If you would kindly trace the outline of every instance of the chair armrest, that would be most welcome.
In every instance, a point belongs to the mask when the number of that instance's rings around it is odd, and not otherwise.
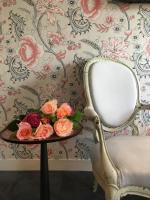
[[[97,114],[92,107],[88,106],[86,108],[85,106],[84,113],[87,119],[92,120],[93,120],[97,117],[99,116]]]
[[[150,104],[141,104],[137,107],[141,110],[150,110]]]

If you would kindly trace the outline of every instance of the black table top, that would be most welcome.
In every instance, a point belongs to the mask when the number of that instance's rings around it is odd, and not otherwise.
[[[73,137],[78,135],[81,132],[82,128],[78,128],[80,129],[75,129],[72,133],[72,134],[66,137],[60,137],[58,136],[54,133],[53,135],[46,139],[40,140],[36,139],[32,140],[19,140],[16,136],[16,132],[13,132],[7,129],[6,129],[0,133],[0,138],[7,142],[19,144],[34,144],[49,143],[65,140]]]

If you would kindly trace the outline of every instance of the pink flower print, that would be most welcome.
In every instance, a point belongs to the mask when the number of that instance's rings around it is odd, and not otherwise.
[[[150,131],[146,133],[146,136],[150,136]]]
[[[102,54],[105,56],[110,57],[114,59],[123,58],[127,59],[129,57],[128,53],[127,49],[128,51],[128,42],[126,42],[126,41],[114,38],[109,38],[109,39],[105,41],[103,39],[102,44]]]
[[[4,35],[0,34],[0,44],[4,39]]]
[[[124,33],[128,38],[131,34],[132,36],[132,31],[125,31]]]
[[[121,3],[119,6],[121,10],[121,11],[125,12],[125,11],[129,10],[129,4],[125,3],[127,4],[124,3]]]
[[[50,23],[51,24],[55,24],[56,20],[55,15],[56,14],[63,16],[64,15],[64,11],[60,8],[52,3],[56,1],[50,0],[38,0],[37,4],[36,6],[38,11],[42,13],[42,14],[46,12],[48,20]]]
[[[106,19],[106,23],[108,24],[112,24],[112,23],[114,20],[112,16],[107,16]]]
[[[70,50],[75,50],[81,48],[81,44],[79,43],[76,44],[75,42],[71,41],[69,41],[68,44],[67,49]]]
[[[146,136],[150,136],[150,127],[148,127],[146,132]]]
[[[8,7],[12,6],[16,4],[16,0],[3,0],[3,4],[2,2],[3,7]]]
[[[149,56],[150,56],[150,39],[146,47],[146,51]]]
[[[1,87],[5,84],[4,81],[0,80],[0,87]]]
[[[67,51],[60,51],[56,54],[56,58],[59,60],[61,60],[65,58],[66,52]]]
[[[0,104],[7,102],[6,101],[6,97],[7,99],[6,95],[0,95]]]
[[[90,1],[84,0],[80,0],[81,6],[82,9],[85,15],[90,18],[95,18],[98,14],[100,10],[102,7],[102,0],[94,0],[92,1],[92,5],[91,6]]]
[[[49,64],[45,64],[43,67],[43,69],[44,73],[48,73],[51,69],[51,65]]]
[[[40,53],[41,53],[39,48],[36,42],[30,37],[24,37],[21,41],[19,45],[19,49],[18,53],[20,57],[25,64],[30,67],[35,64],[37,60],[39,57]]]
[[[63,36],[59,33],[57,33],[49,32],[48,35],[50,38],[52,43],[58,45],[64,40],[64,36]]]

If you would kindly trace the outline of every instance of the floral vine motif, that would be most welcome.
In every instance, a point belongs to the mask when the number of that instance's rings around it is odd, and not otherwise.
[[[75,153],[75,157],[78,158],[79,157],[81,159],[89,159],[90,158],[89,153],[90,150],[89,149],[88,145],[84,143],[80,142],[77,138],[76,142],[75,147],[77,150]]]
[[[91,27],[91,23],[90,23],[87,18],[86,20],[82,13],[80,8],[78,7],[74,9],[70,8],[68,9],[67,13],[67,17],[69,17],[69,23],[70,21],[69,25],[70,25],[72,29],[71,33],[75,34],[76,36],[79,32],[79,34],[85,33],[89,31]]]
[[[88,45],[98,51],[98,55],[101,55],[101,50],[100,46],[96,43],[90,40],[86,39],[81,39],[82,42]]]
[[[5,120],[7,121],[8,119],[7,112],[5,108],[6,107],[4,107],[2,102],[0,102],[0,108],[1,108],[4,115]],[[1,112],[0,111],[0,113],[1,113]]]
[[[139,8],[139,10],[138,14],[141,15],[141,19],[140,17],[138,25],[139,27],[140,32],[144,37],[144,33],[148,38],[150,35],[150,10],[144,9],[143,9],[141,5]]]
[[[125,41],[121,39],[115,38],[108,38],[108,40],[102,40],[102,50],[101,50],[103,55],[109,57],[113,58],[114,59],[123,58],[128,59],[129,55],[128,56],[128,52],[127,50],[129,45],[128,42]]]
[[[42,14],[46,12],[48,20],[50,23],[51,24],[55,24],[56,21],[55,14],[58,14],[62,16],[64,15],[64,11],[52,3],[56,1],[54,0],[49,0],[51,1],[47,0],[42,1],[44,0],[38,0],[36,6],[37,10]]]
[[[146,111],[142,111],[140,116],[140,120],[141,122],[144,126],[148,126],[150,123],[150,111],[148,110],[144,110]]]
[[[76,64],[73,71],[74,72],[75,80],[76,82],[77,80],[79,86],[81,83],[83,71],[84,65],[85,67],[86,60],[80,57],[78,57],[75,53],[73,63],[75,63]]]
[[[15,157],[15,158],[19,159],[17,158],[26,159],[32,159],[33,157],[33,156],[30,150],[29,151],[25,145],[11,144],[11,149],[13,150],[13,154]]]
[[[46,52],[47,52],[54,55],[56,58],[61,64],[63,68],[64,72],[64,77],[66,80],[67,76],[65,66],[62,60],[65,57],[66,51],[65,52],[61,52],[61,51],[57,53],[52,49],[52,47],[53,43],[49,40],[49,44],[46,43],[43,37],[41,32],[42,26],[41,27],[43,16],[44,18],[45,14],[47,14],[48,11],[46,9],[43,13],[43,10],[41,10],[41,14],[42,13],[38,19],[36,23],[36,19],[35,21],[36,17],[35,18],[34,20],[33,18],[33,23],[38,35],[41,42],[42,42],[43,46],[46,50]],[[37,14],[37,10],[38,10],[35,6],[34,9],[34,16],[38,15]],[[58,26],[59,27],[57,23],[57,27],[59,30]],[[38,2],[43,2],[41,1],[40,1]],[[63,84],[62,88],[64,86]],[[50,6],[49,3],[48,5]],[[53,11],[52,13],[54,14]]]
[[[17,113],[22,114],[24,114],[27,110],[28,109],[27,105],[23,104],[25,103],[20,102],[16,99],[15,98],[14,103],[13,108],[14,106],[17,110]]]
[[[143,52],[141,53],[134,53],[132,57],[132,58],[134,62],[134,66],[136,70],[138,75],[141,77],[145,76],[143,77],[145,77],[150,75],[150,60]]]
[[[21,63],[23,62],[21,62],[19,57],[17,55],[13,57],[9,56],[8,55],[5,61],[5,64],[9,66],[9,71],[7,72],[10,72],[12,77],[11,78],[12,81],[19,81],[27,79],[29,76],[30,71],[28,70],[26,66]]]
[[[39,93],[33,88],[27,85],[21,85],[20,87],[24,89],[29,92],[37,98],[35,99],[34,100],[29,97],[28,98],[30,98],[32,102],[33,104],[34,102],[35,107],[38,108],[40,107],[40,104],[41,102]],[[27,97],[25,97],[26,98],[27,100]]]
[[[25,20],[19,15],[15,14],[11,11],[10,10],[9,17],[9,18],[12,22],[12,24],[10,24],[10,32],[11,34],[14,29],[15,38],[16,37],[18,39],[19,39],[23,36],[24,32],[24,28],[26,24],[25,25]]]

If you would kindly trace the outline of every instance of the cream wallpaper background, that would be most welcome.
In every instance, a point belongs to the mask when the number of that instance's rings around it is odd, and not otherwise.
[[[143,103],[150,103],[150,4],[109,4],[104,0],[5,0],[0,0],[0,128],[1,130],[12,120],[14,115],[24,113],[29,107],[37,108],[47,99],[57,98],[59,102],[69,102],[74,108],[82,110],[85,104],[82,81],[82,73],[84,65],[86,61],[97,55],[103,55],[120,60],[130,66],[135,72],[140,83],[141,99]],[[48,149],[49,158],[54,159],[89,159],[89,148],[87,143],[82,141],[90,135],[87,130],[82,135],[64,142],[49,144]],[[39,145],[17,145],[5,143],[1,139],[0,144],[0,159],[34,159],[39,158]],[[149,135],[148,126],[150,122],[150,111],[141,112],[137,117],[137,123],[141,131],[140,134]],[[125,134],[130,134],[128,130],[124,130],[120,133],[115,133],[111,135]]]

